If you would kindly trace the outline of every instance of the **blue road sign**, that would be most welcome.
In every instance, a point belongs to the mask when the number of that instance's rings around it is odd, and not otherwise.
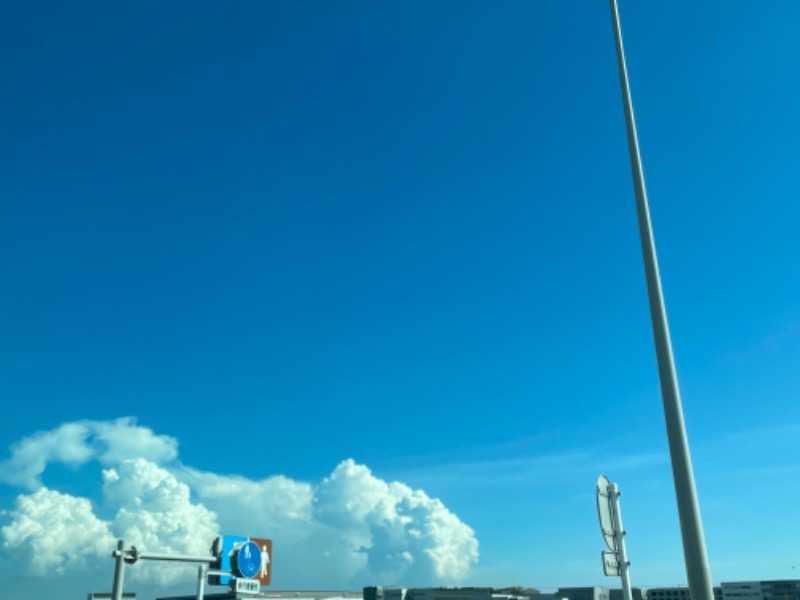
[[[261,567],[261,553],[258,545],[249,540],[237,548],[234,562],[235,572],[238,572],[243,578],[251,579],[258,574]]]
[[[209,585],[227,585],[232,581],[237,579],[248,579],[256,581],[260,586],[268,586],[271,580],[272,546],[272,541],[268,539],[239,536],[223,536],[214,551],[219,553],[219,561],[217,568],[221,571],[228,571],[231,575],[208,576]]]

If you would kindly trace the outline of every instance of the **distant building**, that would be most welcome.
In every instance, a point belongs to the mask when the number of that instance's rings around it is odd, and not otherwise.
[[[772,580],[768,581],[730,582],[722,582],[722,600],[800,600],[800,580]]]
[[[363,600],[405,600],[407,588],[403,588],[392,586],[368,586],[363,588]]]
[[[263,591],[256,595],[250,594],[237,594],[231,591],[224,591],[217,593],[212,592],[204,594],[205,600],[248,600],[252,599],[287,600],[362,600],[363,597],[361,592],[344,591],[333,591],[305,590],[303,591]],[[188,596],[174,596],[157,598],[156,600],[196,600],[196,593]]]
[[[362,592],[344,591],[263,591],[259,594],[248,598],[268,600],[623,600],[621,589],[611,589],[603,587],[576,587],[560,588],[552,594],[543,594],[534,588],[511,587],[501,588],[463,587],[407,588],[394,586],[368,586]],[[768,581],[732,582],[713,588],[715,600],[800,600],[800,580],[776,580]],[[633,600],[691,600],[688,587],[666,587],[662,588],[651,588],[644,592],[639,588],[632,588]],[[221,590],[221,593],[206,593],[205,600],[233,600],[237,598],[237,594]],[[111,594],[89,594],[88,600],[110,599]],[[194,600],[196,596],[192,595],[157,599],[162,600]],[[125,593],[124,599],[135,598],[135,594]]]
[[[537,598],[541,595],[539,589],[519,586],[510,586],[512,587],[498,588],[493,588],[493,597],[497,598],[499,596],[529,597],[536,596]]]
[[[623,590],[619,588],[609,589],[610,595],[610,600],[625,600],[623,596]],[[642,589],[634,586],[631,590],[632,600],[644,600],[644,597]]]
[[[646,600],[690,600],[691,596],[688,587],[682,586],[674,587],[651,588],[646,591]],[[723,600],[722,590],[721,587],[713,587],[714,600]]]
[[[532,600],[545,600],[536,589],[530,588],[515,587],[498,589],[477,587],[443,587],[421,588],[404,588],[389,586],[368,586],[363,589],[363,600]]]
[[[605,587],[571,587],[567,588],[559,588],[554,595],[559,598],[562,598],[566,600],[610,600],[610,596],[609,589]]]
[[[535,600],[567,600],[559,596],[557,592],[555,593],[543,593],[538,595]]]
[[[668,587],[664,588],[649,588],[646,595],[647,600],[690,600],[689,591],[688,587]]]
[[[393,587],[384,588],[384,593],[383,600],[406,600],[407,588]]]
[[[411,588],[407,590],[404,600],[492,600],[492,588],[464,587],[439,587],[437,588]]]
[[[744,582],[722,583],[723,597],[724,600],[762,600],[763,598],[761,586],[761,582],[755,581],[753,582]]]
[[[800,600],[800,580],[776,580],[772,581],[761,581],[763,599],[768,600]]]

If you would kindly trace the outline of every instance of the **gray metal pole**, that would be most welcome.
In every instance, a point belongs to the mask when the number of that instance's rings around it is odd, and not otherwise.
[[[213,556],[185,555],[172,555],[156,553],[136,552],[136,560],[151,560],[166,561],[189,562],[196,562],[214,564],[217,560],[217,558]]]
[[[646,278],[652,324],[672,466],[683,544],[688,583],[692,600],[713,600],[713,592],[690,455],[684,421],[659,273],[636,129],[623,47],[617,0],[610,0],[624,108],[640,235]]]
[[[117,546],[117,550],[112,554],[116,559],[112,593],[112,600],[122,600],[123,587],[124,581],[124,571],[125,567],[124,556],[124,540],[120,539]]]
[[[198,567],[198,584],[197,589],[196,600],[204,600],[204,589],[208,568],[206,565],[202,564]]]
[[[617,556],[622,586],[623,596],[624,600],[632,600],[632,591],[630,579],[629,563],[624,538],[626,534],[623,526],[621,514],[621,509],[619,500],[620,494],[617,484],[612,484],[608,490],[611,502],[613,523],[617,545]]]

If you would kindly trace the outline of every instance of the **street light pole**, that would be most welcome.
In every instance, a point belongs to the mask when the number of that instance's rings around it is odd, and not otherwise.
[[[682,536],[688,584],[692,600],[713,600],[713,592],[689,449],[661,285],[634,116],[623,47],[617,0],[610,0],[623,101],[638,220],[652,324],[672,468]]]

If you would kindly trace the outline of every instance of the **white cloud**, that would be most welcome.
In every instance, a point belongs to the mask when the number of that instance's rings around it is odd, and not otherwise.
[[[273,561],[275,568],[274,585],[309,587],[347,587],[355,573],[363,566],[364,557],[350,552],[343,552],[344,544],[339,543],[338,532],[322,526],[313,516],[314,494],[315,488],[311,483],[296,481],[280,475],[256,481],[239,476],[220,475],[184,468],[176,472],[179,478],[188,483],[199,499],[218,515],[221,528],[225,533],[268,537],[274,540]]]
[[[177,441],[172,437],[154,434],[150,429],[136,425],[135,419],[127,417],[109,421],[101,422],[89,420],[67,423],[51,431],[37,433],[23,439],[12,447],[11,457],[0,464],[0,482],[32,490],[42,487],[41,476],[48,463],[60,463],[74,467],[80,466],[95,458],[104,464],[113,464],[125,459],[139,457],[158,463],[172,460],[177,457]]]
[[[320,523],[342,533],[349,552],[364,554],[367,560],[355,578],[361,582],[374,581],[401,580],[409,584],[436,581],[455,581],[465,578],[478,559],[478,543],[473,530],[461,521],[437,499],[432,499],[423,492],[396,482],[388,483],[374,476],[368,468],[346,459],[318,487],[315,494],[314,515]]]
[[[372,582],[389,580],[421,583],[452,582],[465,578],[478,559],[478,543],[473,531],[439,501],[400,483],[388,483],[374,476],[368,468],[349,459],[339,464],[329,476],[316,486],[279,476],[257,481],[184,469],[177,475],[189,484],[204,504],[217,512],[223,531],[271,536],[276,542],[275,550],[281,581],[302,581],[307,585],[352,587]]]
[[[164,469],[143,459],[124,460],[119,466],[103,472],[105,505],[115,511],[114,521],[104,521],[97,517],[89,500],[64,494],[42,487],[32,494],[18,496],[15,510],[6,513],[12,523],[2,528],[2,547],[4,552],[31,574],[42,575],[83,569],[94,563],[110,567],[110,557],[118,538],[124,539],[127,547],[133,545],[150,553],[208,555],[211,542],[219,533],[214,514],[201,505],[191,502],[189,488]],[[169,584],[186,577],[186,565],[151,561],[143,562],[129,571],[131,579],[160,584]]]
[[[439,501],[401,483],[383,481],[365,466],[346,459],[317,485],[277,475],[261,480],[204,472],[171,461],[177,454],[177,441],[137,425],[130,418],[107,422],[81,421],[26,438],[12,448],[12,457],[3,463],[0,478],[19,487],[36,488],[49,461],[79,466],[94,459],[109,467],[103,471],[102,514],[110,516],[106,522],[96,516],[88,499],[72,497],[41,487],[33,494],[19,496],[16,510],[5,513],[11,524],[2,529],[3,552],[28,562],[29,571],[41,574],[41,569],[81,570],[89,557],[103,556],[107,567],[117,538],[146,552],[207,555],[211,541],[220,532],[274,539],[275,586],[354,587],[377,581],[402,581],[407,585],[450,583],[466,578],[478,559],[478,543],[473,531]],[[142,560],[128,570],[130,579],[162,585],[193,579],[196,568]],[[37,566],[32,562],[43,551],[48,558]],[[71,555],[76,540],[81,551]]]
[[[89,500],[75,497],[42,487],[31,495],[19,495],[16,501],[16,508],[8,513],[12,523],[2,528],[2,548],[15,562],[23,564],[30,573],[37,575],[61,574],[67,570],[82,569],[97,561],[101,557],[109,557],[114,547],[114,539],[109,529],[109,525],[96,517]]]
[[[141,458],[159,464],[174,460],[178,454],[178,444],[176,439],[170,436],[162,435],[156,435],[151,429],[136,425],[135,419],[129,417],[107,422],[89,422],[94,436],[93,445],[99,461],[104,464],[115,464],[129,458]]]
[[[113,531],[128,544],[148,552],[202,556],[208,555],[211,542],[219,533],[215,514],[204,507],[191,501],[189,487],[164,469],[143,459],[124,460],[117,468],[103,471],[105,504],[118,508],[113,524]],[[168,584],[186,575],[186,566],[172,563],[149,561],[131,570],[133,576],[145,581]]]
[[[311,507],[313,496],[313,488],[309,483],[296,481],[281,475],[276,475],[257,482],[240,476],[220,475],[183,467],[175,471],[176,475],[190,486],[195,493],[209,506],[219,511],[229,514],[226,525],[245,529],[255,523],[261,528],[271,530],[296,522],[308,522],[311,518]]]
[[[90,460],[92,456],[92,449],[86,444],[87,428],[84,422],[67,423],[54,430],[46,432],[39,432],[23,439],[12,447],[12,457],[0,463],[0,481],[13,485],[33,490],[41,485],[39,478],[49,462],[58,462],[71,466],[78,466]]]

